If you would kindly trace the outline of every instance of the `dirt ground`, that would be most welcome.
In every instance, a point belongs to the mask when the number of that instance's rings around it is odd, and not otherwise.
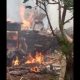
[[[30,73],[25,74],[27,75],[19,76],[12,76],[6,75],[8,76],[7,80],[58,80],[58,76],[54,76],[49,74],[38,74]]]

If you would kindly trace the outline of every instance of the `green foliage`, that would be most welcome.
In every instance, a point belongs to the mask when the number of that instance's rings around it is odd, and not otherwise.
[[[63,54],[67,55],[68,54],[69,54],[72,46],[73,45],[69,43],[61,37],[57,40],[59,41],[60,49],[62,50]]]
[[[66,9],[72,10],[73,8],[73,0],[61,0],[61,2],[68,8]]]

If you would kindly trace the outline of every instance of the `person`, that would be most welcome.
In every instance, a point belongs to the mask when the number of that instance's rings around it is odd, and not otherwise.
[[[25,11],[26,7],[25,9],[25,4],[24,2],[23,4],[24,0],[7,0],[7,22],[13,23],[17,23],[22,24],[20,25],[24,28],[22,29],[26,29],[31,26],[32,22],[32,20],[33,14],[29,14],[31,15],[27,18],[29,19],[25,19]]]

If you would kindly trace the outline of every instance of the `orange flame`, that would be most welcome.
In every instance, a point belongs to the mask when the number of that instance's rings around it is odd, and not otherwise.
[[[40,51],[40,53],[36,52],[36,54],[35,58],[36,62],[40,64],[43,63],[44,59],[44,57],[41,53]]]
[[[31,55],[31,53],[29,53],[28,60],[24,63],[27,64],[34,63],[35,61],[35,60]]]
[[[31,71],[36,72],[40,72],[39,68],[36,66],[37,67],[33,67],[32,66]]]
[[[42,53],[40,53],[36,52],[35,58],[34,56],[33,58],[31,54],[29,54],[28,59],[25,63],[26,64],[37,63],[42,64],[44,61],[44,55],[43,57]]]
[[[33,21],[33,17],[34,13],[33,12],[31,13],[30,14],[27,20],[24,20],[23,22],[24,24],[22,25],[29,28],[30,27],[31,27]]]
[[[33,22],[33,18],[34,12],[31,12],[28,18],[26,18],[28,19],[24,18],[25,14],[24,16],[25,10],[24,6],[21,6],[20,9],[20,16],[22,20],[22,23],[24,24],[21,25],[23,30],[26,30],[31,27]]]
[[[18,57],[16,55],[16,59],[12,61],[12,64],[15,66],[19,65],[20,62]]]
[[[30,52],[27,58],[27,61],[24,63],[27,64],[37,63],[40,64],[44,64],[44,57],[41,52],[36,52],[36,55],[33,57]],[[40,71],[39,67],[35,66],[36,67],[31,67],[30,71],[31,70],[33,72],[40,72]]]

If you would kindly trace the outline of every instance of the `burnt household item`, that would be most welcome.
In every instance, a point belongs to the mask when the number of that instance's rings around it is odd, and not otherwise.
[[[20,23],[13,23],[7,22],[7,31],[20,31],[21,30]]]
[[[16,50],[14,49],[19,48],[19,35],[21,28],[20,24],[18,23],[13,23],[7,22],[7,49],[12,49]]]

